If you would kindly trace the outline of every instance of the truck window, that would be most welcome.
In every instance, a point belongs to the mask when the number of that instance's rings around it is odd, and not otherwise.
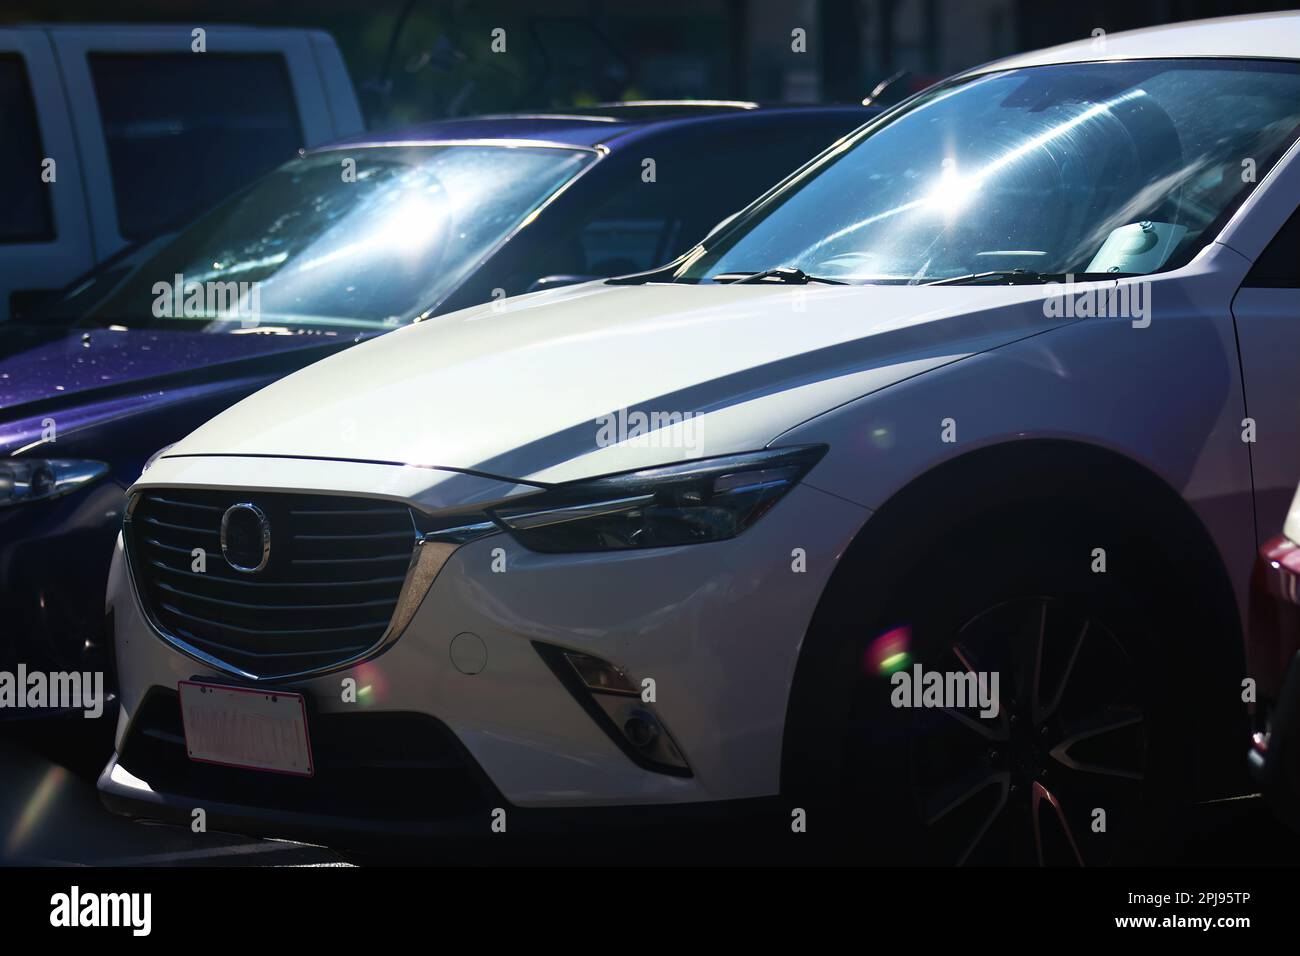
[[[88,58],[107,145],[120,233],[130,241],[148,238],[183,225],[239,187],[259,177],[291,158],[304,140],[284,59],[278,54],[95,54]]]
[[[43,152],[32,92],[24,61],[19,54],[0,54],[0,144],[4,144],[0,151],[0,243],[47,241],[55,239],[49,198],[49,186],[41,180]]]

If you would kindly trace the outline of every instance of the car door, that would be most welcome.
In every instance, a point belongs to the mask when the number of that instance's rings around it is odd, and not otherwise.
[[[100,261],[130,243],[176,229],[236,189],[290,159],[300,146],[317,144],[336,136],[332,118],[310,39],[303,31],[207,27],[200,52],[190,26],[129,28],[89,27],[50,28],[51,42],[66,80],[74,129],[83,152],[95,254]]]
[[[0,320],[30,311],[42,298],[94,264],[80,164],[57,67],[47,36],[38,30],[0,28],[0,176]]]
[[[1259,533],[1268,538],[1282,525],[1300,477],[1300,208],[1292,213],[1255,260],[1232,303],[1242,366],[1246,412],[1254,427],[1254,441],[1249,444]]]

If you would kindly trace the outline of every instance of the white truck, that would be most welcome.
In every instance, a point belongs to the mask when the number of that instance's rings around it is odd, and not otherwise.
[[[0,30],[0,321],[30,312],[42,298],[131,244],[171,231],[220,199],[288,159],[297,149],[361,131],[365,127],[353,87],[334,39],[320,30],[191,25],[21,25]]]

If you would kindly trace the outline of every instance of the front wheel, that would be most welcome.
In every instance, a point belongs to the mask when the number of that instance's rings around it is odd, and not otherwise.
[[[836,668],[854,673],[825,674],[827,706],[816,725],[826,759],[805,766],[866,859],[952,865],[1091,865],[1165,857],[1182,821],[1191,781],[1190,734],[1179,724],[1186,687],[1173,640],[1176,616],[1163,606],[1167,592],[1155,566],[1138,560],[1135,544],[1106,534],[1098,524],[1034,521],[1017,531],[1006,515],[995,538],[971,527],[934,546],[927,558],[903,573],[874,611],[870,580],[854,580],[852,565],[834,582],[810,639],[837,640]],[[1109,567],[1099,572],[1092,555],[1104,539]]]

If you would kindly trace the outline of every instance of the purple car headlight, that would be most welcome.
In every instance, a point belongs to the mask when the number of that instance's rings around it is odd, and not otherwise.
[[[87,460],[23,458],[0,460],[0,507],[60,497],[102,477],[109,471],[108,463]]]

